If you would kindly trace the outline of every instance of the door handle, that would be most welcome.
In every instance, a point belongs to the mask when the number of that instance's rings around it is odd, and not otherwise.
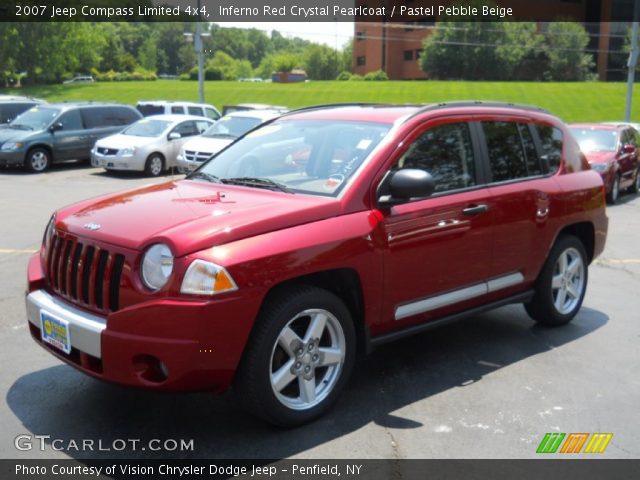
[[[463,214],[473,216],[471,215],[476,215],[487,212],[489,209],[488,205],[484,204],[478,204],[480,205],[475,205],[468,207],[467,207],[462,210]]]

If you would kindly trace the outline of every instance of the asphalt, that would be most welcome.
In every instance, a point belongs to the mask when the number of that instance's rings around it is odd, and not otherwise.
[[[529,319],[521,306],[510,306],[379,348],[371,355],[358,361],[352,380],[335,408],[322,419],[297,429],[285,430],[271,427],[243,412],[232,392],[217,396],[206,393],[186,394],[155,393],[109,385],[87,377],[55,359],[30,340],[24,310],[25,268],[30,253],[38,249],[47,220],[55,208],[92,196],[152,182],[137,175],[108,175],[97,169],[64,165],[40,176],[0,169],[0,387],[3,396],[0,406],[0,458],[216,458],[531,458],[546,432],[608,432],[614,434],[601,458],[640,458],[640,241],[640,196],[623,196],[619,205],[607,208],[611,226],[605,252],[590,268],[589,286],[582,311],[569,326],[552,329],[539,327]],[[143,446],[153,439],[193,441],[193,451],[153,452]],[[56,439],[58,447],[93,439],[94,451],[53,450],[51,441]],[[139,450],[103,450],[130,439],[140,439]],[[24,452],[15,448],[15,437],[29,435],[35,448]],[[49,435],[42,451],[34,435]]]

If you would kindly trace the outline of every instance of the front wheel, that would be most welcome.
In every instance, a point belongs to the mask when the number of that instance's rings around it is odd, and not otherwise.
[[[617,203],[620,193],[620,177],[617,173],[614,178],[611,190],[607,196],[607,200],[609,204],[613,205]]]
[[[349,310],[337,296],[323,289],[309,286],[301,286],[283,291],[267,303],[257,321],[236,379],[235,386],[244,404],[251,412],[269,422],[281,426],[295,426],[311,421],[324,413],[334,403],[349,377],[355,360],[355,330]]]
[[[147,176],[151,176],[156,177],[162,173],[164,169],[164,159],[160,154],[154,153],[149,156],[146,161],[145,166],[145,172]]]
[[[51,163],[51,156],[48,150],[43,148],[37,147],[30,150],[27,154],[25,160],[25,166],[28,171],[36,173],[41,173],[46,171],[49,167]]]
[[[586,252],[582,243],[578,238],[570,235],[561,236],[552,249],[539,277],[536,284],[534,297],[525,307],[528,314],[540,324],[551,326],[557,326],[565,324],[571,321],[580,309],[586,290],[588,278],[588,269]]]

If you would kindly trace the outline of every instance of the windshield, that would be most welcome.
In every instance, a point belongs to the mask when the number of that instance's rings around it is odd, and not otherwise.
[[[278,184],[281,190],[331,196],[337,195],[356,170],[391,128],[389,124],[347,121],[286,119],[258,128],[214,157],[194,174],[194,178],[205,178],[231,184],[235,180],[258,179]],[[259,186],[254,181],[251,186]]]
[[[47,108],[39,107],[34,107],[16,117],[9,125],[20,128],[25,127],[35,130],[42,130],[48,127],[51,123],[60,113],[60,109],[45,107]]]
[[[584,152],[603,151],[615,151],[617,140],[617,131],[609,129],[574,128],[569,128],[578,142],[582,151]]]
[[[172,123],[168,121],[160,120],[155,120],[147,118],[140,120],[122,132],[123,135],[146,137],[159,137]]]
[[[261,119],[249,117],[223,117],[203,133],[203,137],[239,137],[253,128],[262,123]]]

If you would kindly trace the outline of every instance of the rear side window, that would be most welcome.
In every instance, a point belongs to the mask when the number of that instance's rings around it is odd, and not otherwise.
[[[220,117],[219,113],[215,110],[211,108],[205,108],[206,117],[212,120],[216,120],[220,118]]]
[[[201,107],[188,106],[188,112],[190,115],[199,116],[203,116],[203,112]]]
[[[542,175],[543,173],[542,167],[529,126],[530,125],[519,123],[518,126],[526,159],[526,164],[528,176],[533,176]]]
[[[113,125],[128,125],[138,120],[139,118],[136,114],[134,110],[126,107],[110,107],[110,118],[113,122]]]
[[[563,143],[563,135],[561,130],[555,127],[544,125],[536,125],[536,130],[540,140],[542,153],[541,159],[544,165],[547,167],[548,173],[554,173],[559,169],[561,160]]]
[[[174,114],[184,114],[184,108],[181,106],[172,106],[171,109],[171,113]]]
[[[135,108],[144,116],[148,116],[155,115],[164,114],[164,107],[159,105],[153,105],[146,104],[142,105],[139,105]]]
[[[88,107],[86,108],[82,108],[82,117],[84,121],[85,126],[87,129],[102,128],[115,125],[109,120],[110,114],[110,109],[107,107]]]
[[[483,129],[485,135],[492,177],[493,182],[500,182],[527,177],[526,159],[520,135],[518,124],[511,122],[482,122]]]
[[[8,103],[0,104],[0,124],[9,122],[35,104],[33,103],[16,103],[12,102]]]
[[[58,118],[57,123],[62,124],[64,130],[70,131],[73,130],[79,130],[83,129],[82,119],[81,118],[80,113],[77,109],[73,109],[68,111],[64,113]]]
[[[412,143],[408,150],[398,161],[396,169],[408,168],[425,170],[431,174],[435,181],[435,192],[441,192],[465,188],[476,184],[475,165],[471,139],[468,123],[455,123],[438,126],[427,131]]]

